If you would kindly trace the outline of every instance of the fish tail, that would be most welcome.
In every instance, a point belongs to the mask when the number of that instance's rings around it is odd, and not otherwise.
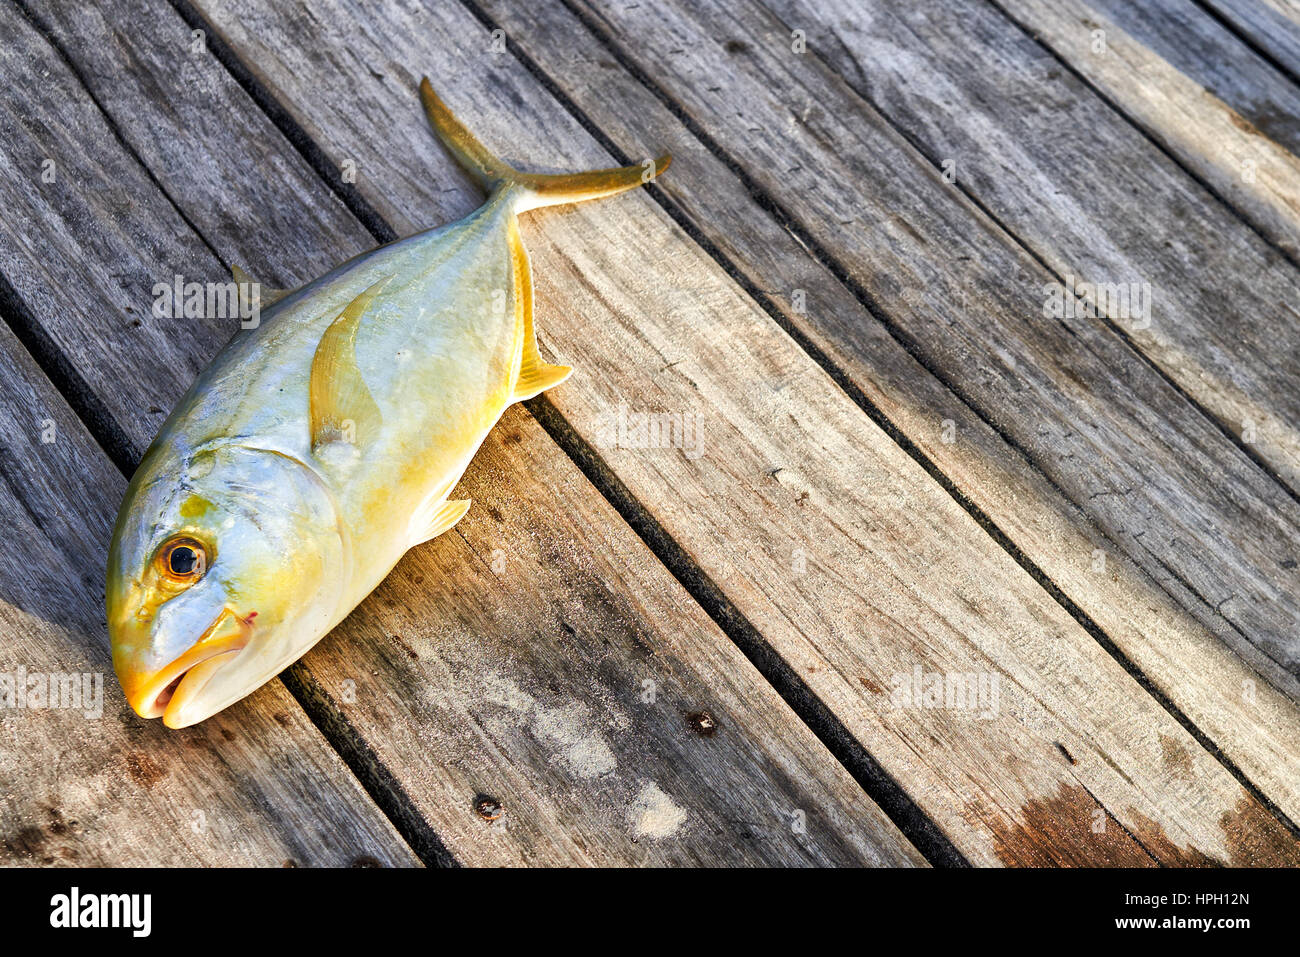
[[[519,212],[542,207],[602,198],[633,189],[651,181],[669,165],[670,157],[666,155],[637,165],[565,174],[529,174],[515,169],[490,152],[455,116],[437,95],[426,77],[421,80],[420,90],[423,106],[436,134],[463,167],[490,193],[503,188],[517,188],[519,193],[515,208]]]

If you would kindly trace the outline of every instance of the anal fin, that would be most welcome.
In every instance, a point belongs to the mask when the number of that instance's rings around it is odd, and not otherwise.
[[[523,401],[533,397],[550,388],[563,382],[572,373],[572,367],[545,363],[537,355],[531,363],[526,353],[517,381],[513,397],[515,401]]]
[[[435,501],[426,507],[421,507],[412,518],[410,529],[410,539],[412,547],[432,539],[451,529],[464,515],[472,503],[470,499]]]

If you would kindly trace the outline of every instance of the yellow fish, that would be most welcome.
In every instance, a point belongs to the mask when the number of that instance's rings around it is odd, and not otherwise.
[[[106,608],[116,673],[134,711],[178,729],[201,721],[249,694],[308,651],[378,585],[408,549],[451,529],[471,504],[448,496],[504,409],[563,381],[572,369],[543,361],[535,339],[529,259],[520,238],[516,216],[529,209],[609,196],[639,186],[667,167],[668,156],[637,166],[561,175],[523,174],[491,154],[450,112],[424,79],[419,91],[435,133],[490,196],[482,207],[459,222],[403,239],[354,258],[295,292],[261,294],[261,323],[236,334],[173,410],[130,481],[115,527],[108,558]]]

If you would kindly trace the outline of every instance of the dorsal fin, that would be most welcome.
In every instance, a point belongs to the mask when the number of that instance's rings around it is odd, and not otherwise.
[[[241,306],[246,309],[255,305],[260,309],[267,308],[289,294],[293,290],[278,289],[272,288],[258,282],[238,265],[232,265],[232,275],[234,280],[238,285]]]
[[[522,401],[533,397],[565,380],[572,371],[571,367],[546,363],[541,356],[537,344],[533,319],[533,292],[529,259],[518,231],[517,222],[512,218],[509,225],[508,240],[514,268],[515,300],[522,317],[522,354],[520,368],[513,395],[513,401]]]
[[[359,447],[374,437],[382,423],[380,412],[357,367],[355,352],[356,336],[360,321],[374,298],[392,277],[388,277],[373,284],[351,301],[325,331],[312,358],[309,389],[309,409],[312,447],[314,452],[327,443],[343,442]]]

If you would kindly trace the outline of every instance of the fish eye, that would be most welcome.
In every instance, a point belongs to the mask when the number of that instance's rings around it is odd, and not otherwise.
[[[197,581],[206,572],[207,554],[202,544],[191,538],[185,537],[176,537],[165,543],[159,550],[156,561],[160,573],[170,581],[180,584],[188,584]]]

